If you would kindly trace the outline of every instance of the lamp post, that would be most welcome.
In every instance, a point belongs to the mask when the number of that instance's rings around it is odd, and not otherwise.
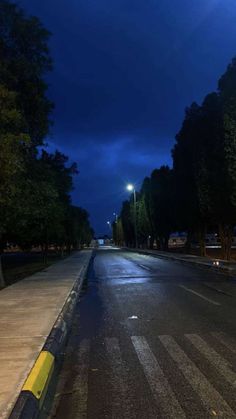
[[[117,238],[118,222],[118,214],[114,212],[113,213],[113,217],[114,215],[115,219],[112,224],[112,236],[114,244],[117,244]]]
[[[115,216],[115,222],[117,225],[118,216],[114,211],[113,216]]]
[[[134,186],[135,185],[129,184],[127,186],[127,190],[131,192],[133,192],[134,206],[134,222],[135,238],[135,248],[139,247],[138,246],[137,233],[137,228],[136,211],[136,192]]]

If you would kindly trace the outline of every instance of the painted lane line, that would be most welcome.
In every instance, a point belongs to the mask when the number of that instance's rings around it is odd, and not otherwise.
[[[181,372],[197,394],[198,394],[203,404],[206,408],[210,417],[212,416],[212,411],[216,412],[219,417],[234,419],[236,415],[220,394],[210,383],[205,376],[190,359],[176,342],[175,339],[168,335],[163,335],[158,337],[171,357],[176,363]]]
[[[140,267],[149,271],[151,271],[151,268],[142,264],[138,264],[139,267],[140,265]]]
[[[199,336],[195,334],[186,334],[185,336],[188,338],[195,347],[221,374],[231,385],[235,387],[236,385],[236,374],[232,369],[232,365],[221,356],[212,348]]]
[[[212,332],[211,335],[215,338],[228,349],[232,352],[235,353],[236,353],[236,340],[233,338],[226,335],[225,333],[221,332]]]
[[[224,295],[226,295],[230,297],[233,297],[233,295],[219,288],[217,288],[213,286],[210,284],[203,282],[202,285],[208,288]]]
[[[221,305],[220,303],[208,298],[201,294],[183,285],[179,285],[179,287],[199,297],[212,304],[219,306]]]
[[[131,339],[136,352],[143,369],[148,382],[154,397],[157,405],[160,405],[163,411],[163,417],[178,419],[186,418],[186,416],[174,394],[156,358],[150,348],[145,338],[137,336],[132,336]]]
[[[112,370],[111,380],[112,384],[112,413],[111,417],[115,419],[119,417],[120,418],[129,418],[134,419],[135,417],[132,400],[130,400],[129,393],[128,376],[127,371],[123,362],[118,340],[117,338],[106,338],[105,341],[106,348],[109,358],[110,363]]]
[[[89,363],[90,343],[88,339],[84,339],[80,344],[77,359],[77,363],[75,367],[77,374],[73,384],[72,397],[73,411],[77,413],[75,413],[74,419],[87,419],[87,412],[88,390],[88,379]]]

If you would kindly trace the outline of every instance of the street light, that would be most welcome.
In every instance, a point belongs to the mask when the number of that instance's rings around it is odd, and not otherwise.
[[[126,187],[128,191],[133,192],[134,206],[134,222],[135,238],[135,248],[139,247],[138,246],[137,235],[137,229],[136,212],[136,193],[134,185],[130,184],[128,184],[127,187]]]
[[[134,186],[132,184],[128,184],[127,187],[128,192],[129,191],[133,191],[134,190]]]
[[[113,216],[115,216],[115,223],[117,223],[118,217],[118,216],[114,211]]]
[[[109,237],[111,233],[112,236],[112,229],[111,222],[109,221],[107,221],[107,225],[109,229],[110,232]]]

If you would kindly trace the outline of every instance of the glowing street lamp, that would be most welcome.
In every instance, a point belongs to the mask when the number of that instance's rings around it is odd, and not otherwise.
[[[112,226],[110,221],[107,221],[107,225],[110,231],[111,233],[112,231]]]
[[[136,249],[138,246],[137,233],[137,229],[136,212],[136,193],[135,188],[133,184],[128,184],[126,188],[128,191],[133,192],[134,206],[134,221],[135,237],[135,245]]]
[[[132,184],[128,184],[126,188],[127,188],[128,191],[134,191],[134,186]]]

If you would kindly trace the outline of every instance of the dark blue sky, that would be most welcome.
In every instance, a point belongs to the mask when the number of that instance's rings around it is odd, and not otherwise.
[[[50,77],[50,96],[56,105],[52,136],[49,140],[51,147],[57,147],[78,163],[80,174],[75,178],[74,203],[84,207],[90,212],[92,224],[98,234],[109,232],[105,221],[112,220],[113,211],[119,212],[122,201],[128,197],[125,187],[127,181],[134,182],[138,189],[143,178],[161,164],[171,164],[170,151],[173,145],[175,135],[181,126],[185,107],[195,100],[201,102],[205,95],[216,88],[218,79],[236,52],[236,0],[19,0],[19,4],[29,13],[37,15],[52,33],[51,52],[54,62],[54,70]]]

